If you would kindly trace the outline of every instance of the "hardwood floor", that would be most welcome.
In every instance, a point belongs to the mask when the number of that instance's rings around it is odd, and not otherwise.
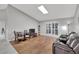
[[[54,41],[54,38],[51,37],[39,36],[37,37],[36,37],[26,40],[27,41],[22,41],[18,43],[17,44],[13,41],[10,42],[16,50],[18,53],[23,54],[52,54],[52,45]]]

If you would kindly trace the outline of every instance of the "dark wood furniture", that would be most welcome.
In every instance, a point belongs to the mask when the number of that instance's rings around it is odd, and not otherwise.
[[[29,33],[30,37],[37,37],[37,33],[35,33],[35,29],[29,29]]]
[[[18,32],[14,31],[15,39],[15,41],[19,41],[24,40],[24,33],[22,32]]]
[[[25,31],[24,29],[24,32],[18,32],[14,31],[15,39],[15,41],[23,41],[27,39],[28,37],[30,39],[32,37],[36,37],[37,35],[37,33],[35,33],[35,29],[29,29],[29,34],[26,29]]]
[[[30,36],[28,32],[26,31],[28,30],[24,30],[24,39],[26,40],[28,37],[30,40]]]

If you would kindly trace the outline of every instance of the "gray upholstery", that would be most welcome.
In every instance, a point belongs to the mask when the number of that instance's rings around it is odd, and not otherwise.
[[[75,35],[69,37],[66,44],[63,43],[58,40],[53,44],[53,53],[58,54],[72,54],[77,53],[78,55],[79,51],[79,36],[77,34],[73,34]]]
[[[54,43],[54,53],[57,54],[68,54],[72,53],[73,54],[74,53],[71,48],[68,47],[68,45],[58,43]]]
[[[79,43],[78,43],[73,50],[78,54],[79,54]]]
[[[71,50],[73,49],[68,48],[68,46],[60,45],[58,46],[56,46],[55,49],[55,54],[64,54],[75,53]]]

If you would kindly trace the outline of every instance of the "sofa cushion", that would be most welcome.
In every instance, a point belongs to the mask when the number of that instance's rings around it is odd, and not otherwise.
[[[74,39],[75,38],[71,38],[67,41],[66,45],[67,44],[70,46]]]
[[[71,35],[70,35],[66,44],[67,44],[71,47],[73,47],[74,43],[78,41],[76,40],[79,38],[75,38],[79,36],[77,34],[73,34]]]
[[[74,48],[79,42],[76,38],[74,41],[73,39],[73,41],[70,46],[70,47]]]
[[[70,47],[74,47],[75,43],[77,40],[73,40],[70,45]]]
[[[76,53],[79,53],[79,42],[73,49]]]

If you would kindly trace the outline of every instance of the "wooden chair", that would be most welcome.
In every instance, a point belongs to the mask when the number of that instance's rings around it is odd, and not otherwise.
[[[26,40],[28,37],[30,40],[30,36],[28,32],[26,31],[28,30],[24,30],[24,39]]]
[[[24,40],[24,33],[20,32],[18,32],[14,31],[15,39],[15,41],[19,40],[17,41]]]

